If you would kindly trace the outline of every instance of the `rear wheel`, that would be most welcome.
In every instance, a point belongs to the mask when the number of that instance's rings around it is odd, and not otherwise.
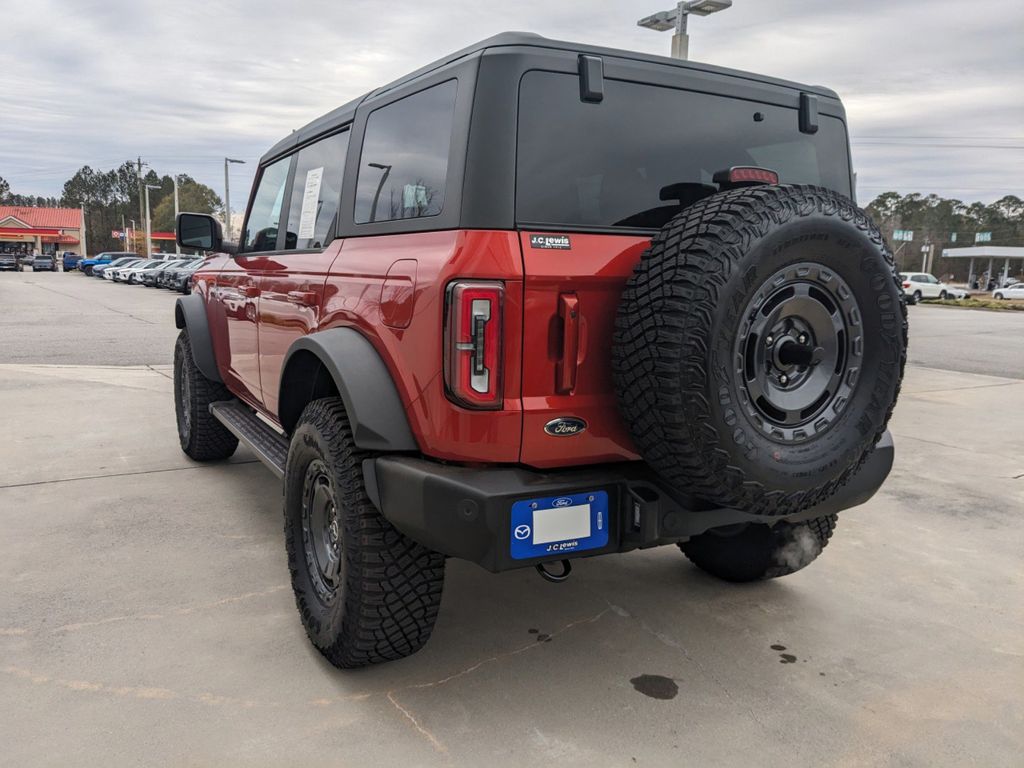
[[[439,610],[444,578],[444,557],[402,535],[381,515],[366,494],[361,463],[371,456],[355,446],[343,403],[337,397],[315,400],[306,407],[292,435],[285,475],[285,538],[293,589],[303,624],[312,643],[332,664],[346,669],[405,657],[418,651],[429,639]]]
[[[923,297],[922,293],[919,289],[913,292],[912,297],[913,300],[912,303],[915,304],[919,303]]]
[[[819,556],[831,537],[836,524],[836,516],[832,515],[798,523],[779,522],[773,526],[758,524],[746,524],[711,530],[679,545],[684,554],[698,567],[712,575],[730,582],[747,582],[775,578],[793,573],[807,566]]]

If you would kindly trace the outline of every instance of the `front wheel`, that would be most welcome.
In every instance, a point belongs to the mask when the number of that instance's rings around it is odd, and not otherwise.
[[[946,300],[948,297],[948,293],[944,290],[940,292],[939,297],[942,300]]]
[[[209,411],[210,403],[232,399],[232,395],[223,384],[207,378],[195,364],[187,331],[183,329],[180,333],[175,346],[174,359],[174,386],[176,419],[180,445],[183,451],[191,458],[198,461],[208,461],[228,458],[236,451],[239,439],[224,427]]]
[[[1001,293],[996,293],[994,297],[997,300],[1004,300],[1005,296]]]
[[[307,633],[314,646],[336,667],[354,668],[409,656],[424,646],[431,634],[440,606],[444,575],[444,557],[404,536],[385,519],[367,497],[361,462],[371,457],[356,446],[342,400],[327,397],[308,404],[293,432],[285,472],[285,542],[296,604]]]
[[[779,522],[773,526],[761,524],[746,524],[711,530],[679,545],[689,560],[707,573],[730,582],[748,582],[775,578],[793,573],[804,568],[819,556],[831,537],[836,524],[836,516],[832,515],[798,523]]]

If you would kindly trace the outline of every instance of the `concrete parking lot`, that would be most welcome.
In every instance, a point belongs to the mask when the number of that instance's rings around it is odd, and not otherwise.
[[[546,584],[531,570],[492,576],[471,565],[450,560],[440,621],[427,649],[404,661],[356,672],[334,670],[307,642],[292,601],[283,549],[279,483],[242,449],[228,464],[197,465],[179,453],[174,426],[170,373],[173,294],[62,274],[0,274],[0,386],[4,431],[0,459],[0,765],[369,765],[1020,766],[1024,743],[1024,315],[916,306],[911,311],[911,362],[893,424],[898,460],[889,482],[870,503],[841,515],[836,535],[817,564],[785,580],[739,587],[717,582],[691,567],[674,547],[580,561],[567,584]]]

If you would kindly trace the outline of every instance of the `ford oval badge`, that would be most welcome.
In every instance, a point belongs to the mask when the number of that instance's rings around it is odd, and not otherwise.
[[[574,417],[562,417],[550,421],[545,425],[544,430],[547,434],[554,436],[571,436],[579,434],[585,431],[587,427],[587,423],[582,419]]]

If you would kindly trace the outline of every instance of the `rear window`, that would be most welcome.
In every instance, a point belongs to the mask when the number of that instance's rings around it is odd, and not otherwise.
[[[717,190],[711,183],[715,173],[733,166],[758,166],[777,171],[781,183],[811,183],[851,195],[846,132],[841,120],[821,115],[816,135],[798,132],[798,110],[678,89],[606,79],[604,100],[598,104],[581,102],[578,76],[536,71],[525,74],[521,87],[517,163],[517,220],[522,224],[545,224],[596,227],[659,228],[682,208]]]

